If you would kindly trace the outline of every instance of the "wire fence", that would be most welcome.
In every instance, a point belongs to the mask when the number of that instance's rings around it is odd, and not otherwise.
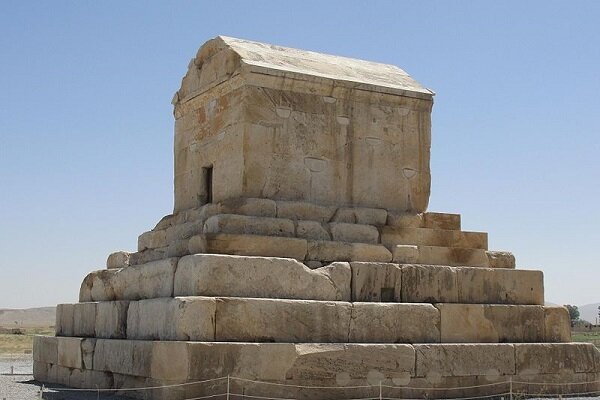
[[[43,399],[45,393],[89,392],[97,394],[98,399],[103,394],[126,394],[133,391],[139,394],[155,390],[178,391],[181,400],[219,399],[224,400],[240,399],[275,400],[296,400],[300,399],[329,400],[399,400],[438,399],[457,400],[494,399],[516,400],[538,398],[571,398],[600,396],[600,380],[579,382],[563,382],[559,383],[518,380],[510,378],[506,380],[478,385],[447,387],[392,386],[380,382],[375,385],[345,386],[316,386],[262,381],[232,376],[225,376],[217,378],[169,385],[130,387],[81,389],[60,387],[40,387],[39,398]],[[160,398],[160,395],[152,397]]]

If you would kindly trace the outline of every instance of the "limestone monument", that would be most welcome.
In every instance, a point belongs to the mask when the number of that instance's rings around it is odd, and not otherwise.
[[[383,386],[390,397],[453,397],[486,395],[508,391],[502,383],[511,380],[528,392],[568,388],[572,392],[600,391],[600,356],[594,345],[571,343],[569,315],[563,307],[545,306],[542,271],[515,269],[515,258],[508,252],[488,251],[487,233],[461,231],[461,215],[427,212],[430,189],[431,113],[434,93],[394,66],[316,53],[226,37],[218,37],[205,43],[191,62],[173,101],[175,121],[174,212],[139,237],[136,253],[119,252],[109,255],[106,268],[89,273],[82,282],[78,303],[58,305],[55,337],[36,337],[34,347],[34,373],[36,380],[79,388],[165,387],[126,394],[155,399],[184,399],[222,393],[225,383],[231,392],[251,396],[320,399],[372,397]]]

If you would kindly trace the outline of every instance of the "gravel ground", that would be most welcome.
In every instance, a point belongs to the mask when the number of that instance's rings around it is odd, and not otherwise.
[[[0,400],[31,400],[40,399],[40,390],[41,384],[33,380],[33,376],[28,375],[26,376],[0,376]],[[83,392],[61,392],[60,389],[56,390],[51,390],[45,389],[42,399],[51,400],[96,400],[99,398],[105,400],[131,400],[131,398],[106,394],[102,394],[98,397],[97,393]],[[59,388],[61,387],[57,385],[52,386]]]

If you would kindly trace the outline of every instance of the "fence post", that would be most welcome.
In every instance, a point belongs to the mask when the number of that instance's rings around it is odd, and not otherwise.
[[[380,379],[379,384],[379,400],[382,400],[382,382]]]
[[[226,399],[229,400],[230,398],[230,375],[227,375],[227,388]]]
[[[509,379],[510,384],[509,388],[510,386],[510,390],[509,392],[510,396],[510,400],[513,400],[513,388],[512,375]]]
[[[42,385],[40,389],[39,395],[39,399],[43,399],[44,385]]]

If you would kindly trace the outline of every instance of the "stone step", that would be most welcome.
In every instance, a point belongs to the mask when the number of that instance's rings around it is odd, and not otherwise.
[[[94,271],[86,276],[81,286],[79,302],[122,300],[134,300],[178,296],[219,296],[372,302],[437,303],[513,304],[544,305],[543,275],[541,271],[400,264],[381,262],[335,262],[313,270],[295,259],[285,258],[226,255],[218,254],[194,254],[178,259],[174,258],[126,268]]]
[[[260,342],[350,343],[359,342],[392,343],[476,343],[523,342],[528,343],[556,341],[565,342],[570,340],[570,320],[564,307],[509,305],[397,303],[374,303],[304,300],[264,299],[232,297],[209,297],[190,296],[184,297],[149,299],[129,302],[126,321],[118,309],[123,304],[113,305],[108,302],[58,305],[56,332],[58,336],[65,335],[110,338],[116,337],[115,332],[126,332],[125,338],[135,340],[170,340]],[[109,336],[104,336],[103,332],[109,332]]]
[[[450,247],[397,245],[392,248],[393,262],[404,264],[420,264],[433,265],[456,266],[483,267],[490,267],[490,262],[486,250],[482,249]]]
[[[117,389],[121,387],[156,386],[221,378],[230,375],[230,392],[256,396],[305,399],[377,398],[382,383],[385,398],[445,398],[489,396],[506,392],[506,385],[487,385],[491,383],[509,382],[552,383],[547,385],[526,385],[514,383],[513,390],[517,392],[542,393],[586,393],[600,390],[600,351],[588,343],[526,344],[315,344],[293,343],[230,343],[171,341],[144,341],[34,336],[34,377],[37,381],[79,388]],[[198,385],[173,386],[169,388],[145,391],[147,399],[165,399],[176,400],[224,393],[224,381]],[[309,389],[241,381],[234,378],[291,385],[315,386],[319,389]]]
[[[428,246],[451,247],[482,249],[487,250],[488,244],[488,237],[487,233],[477,232],[467,232],[456,230],[449,230],[426,228],[400,228],[388,226],[381,227],[381,241],[383,245],[390,249],[397,245],[413,245]]]

